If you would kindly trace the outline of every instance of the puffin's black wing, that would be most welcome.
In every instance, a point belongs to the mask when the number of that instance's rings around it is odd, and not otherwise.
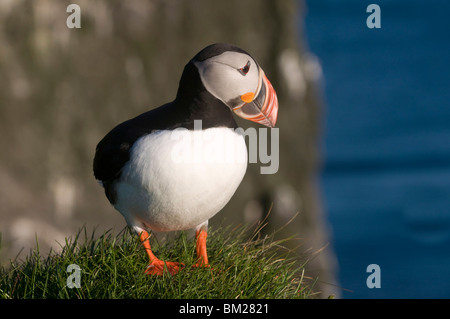
[[[133,135],[127,134],[129,130],[129,126],[123,125],[129,121],[127,121],[116,127],[107,134],[97,145],[93,165],[93,169],[95,178],[104,183],[117,178],[120,174],[121,169],[128,160],[130,156],[129,152],[136,139]]]
[[[174,110],[172,103],[169,103],[158,108],[154,109],[122,123],[114,128],[98,143],[93,163],[93,170],[95,178],[102,182],[106,195],[111,203],[115,203],[114,183],[120,176],[123,167],[130,160],[130,150],[136,141],[140,138],[157,130],[168,129],[172,129],[178,126],[184,126],[186,118],[184,114],[180,114],[178,110]],[[184,121],[180,119],[180,116],[184,117]]]

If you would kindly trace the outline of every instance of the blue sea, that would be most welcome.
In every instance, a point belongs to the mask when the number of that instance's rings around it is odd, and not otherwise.
[[[450,1],[352,0],[308,0],[304,26],[309,48],[319,59],[323,68],[325,105],[323,124],[322,154],[324,161],[320,182],[325,209],[332,232],[332,242],[339,264],[338,274],[343,298],[450,298],[450,18]],[[381,28],[369,29],[366,24],[367,6],[372,3],[378,4],[380,8]],[[368,288],[366,280],[371,273],[366,271],[369,264],[377,264],[380,268],[379,276],[380,288]]]

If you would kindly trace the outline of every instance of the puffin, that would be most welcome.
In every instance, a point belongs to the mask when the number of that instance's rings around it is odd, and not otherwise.
[[[239,128],[232,114],[271,128],[275,126],[278,112],[278,100],[275,90],[256,60],[247,52],[237,46],[226,43],[215,43],[206,47],[199,52],[185,65],[174,100],[119,124],[106,134],[97,145],[93,162],[93,173],[111,204],[124,218],[128,226],[138,237],[148,255],[149,263],[144,273],[151,275],[175,274],[185,267],[184,263],[160,260],[153,254],[149,240],[151,231],[165,232],[195,229],[197,259],[194,267],[209,267],[206,244],[208,225],[208,220],[218,213],[231,199],[244,177],[247,168],[248,156],[243,130]]]

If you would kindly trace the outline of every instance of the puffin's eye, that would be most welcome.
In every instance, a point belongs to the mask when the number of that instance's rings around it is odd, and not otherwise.
[[[237,70],[241,73],[241,74],[245,76],[249,71],[250,69],[250,61],[248,61],[246,65],[243,67]]]

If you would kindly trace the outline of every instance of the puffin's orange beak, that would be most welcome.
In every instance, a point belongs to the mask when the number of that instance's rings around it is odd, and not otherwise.
[[[243,105],[233,108],[233,111],[242,118],[265,125],[269,127],[274,127],[277,120],[278,108],[278,102],[276,93],[272,85],[265,75],[262,69],[260,69],[260,83],[256,94],[250,92],[242,95],[241,100],[245,102]]]

